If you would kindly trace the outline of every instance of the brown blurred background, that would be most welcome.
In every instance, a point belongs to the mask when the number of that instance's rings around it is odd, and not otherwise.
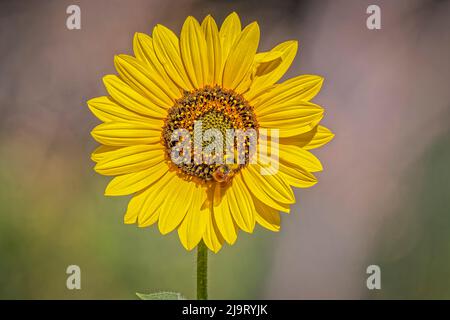
[[[134,292],[178,291],[191,298],[195,297],[195,252],[186,252],[179,243],[176,233],[161,237],[157,228],[139,229],[122,223],[128,198],[104,198],[103,191],[109,179],[93,173],[90,154],[96,145],[88,133],[97,123],[85,104],[89,98],[105,94],[101,79],[104,74],[114,73],[113,55],[132,52],[132,39],[135,31],[150,33],[155,24],[161,23],[178,32],[187,14],[201,19],[210,12],[220,23],[231,11],[237,11],[245,24],[257,19],[262,31],[260,49],[265,50],[285,40],[296,39],[300,42],[299,54],[287,76],[307,73],[323,75],[326,80],[322,91],[315,101],[327,109],[324,124],[337,133],[334,141],[316,152],[326,168],[314,188],[296,191],[298,202],[291,214],[282,216],[282,232],[277,234],[258,228],[254,235],[241,233],[236,244],[225,248],[210,259],[210,296],[215,299],[394,298],[450,298],[450,60],[450,1],[424,0],[367,1],[349,0],[294,1],[231,0],[25,1],[0,2],[0,298],[135,299]],[[366,8],[371,4],[380,5],[383,29],[374,31],[366,29]],[[82,290],[67,291],[65,270],[69,264],[80,265]],[[366,267],[371,264],[380,265],[382,289],[370,291],[366,288]],[[68,30],[66,8],[73,3],[81,7],[81,30]]]

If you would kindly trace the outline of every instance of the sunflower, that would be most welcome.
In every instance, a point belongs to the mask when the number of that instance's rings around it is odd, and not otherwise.
[[[288,213],[295,199],[292,187],[304,188],[313,186],[317,181],[313,173],[322,170],[321,162],[308,150],[322,146],[333,138],[333,134],[319,123],[324,113],[323,108],[309,101],[320,91],[324,78],[313,75],[302,75],[277,83],[290,66],[297,52],[297,41],[287,41],[279,44],[269,51],[258,52],[260,33],[258,24],[254,22],[242,28],[238,14],[232,13],[224,21],[220,28],[209,14],[201,23],[191,16],[185,20],[179,37],[169,29],[161,25],[155,26],[151,36],[136,32],[133,42],[134,56],[118,55],[114,60],[118,75],[106,75],[103,79],[108,95],[88,100],[89,109],[103,122],[92,130],[92,137],[101,144],[92,154],[96,172],[108,176],[115,176],[106,187],[105,195],[112,196],[132,195],[124,219],[125,223],[146,227],[157,223],[160,233],[165,234],[177,229],[180,241],[187,250],[195,248],[202,240],[211,251],[218,252],[224,243],[235,244],[239,229],[252,234],[256,223],[272,231],[280,231],[280,212]],[[278,149],[278,158],[270,160],[277,169],[270,174],[262,173],[268,164],[263,156],[250,163],[249,136],[240,141],[242,148],[237,153],[238,143],[231,143],[232,154],[244,154],[244,163],[228,165],[221,162],[176,162],[170,156],[177,144],[172,138],[175,131],[182,129],[193,135],[205,133],[211,127],[223,133],[230,129],[257,132],[256,141],[262,140],[263,132],[270,140],[269,145]],[[195,126],[201,120],[202,127]],[[188,156],[194,151],[188,148]]]

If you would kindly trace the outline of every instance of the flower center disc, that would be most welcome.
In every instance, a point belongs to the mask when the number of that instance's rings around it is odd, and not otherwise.
[[[244,166],[248,163],[250,151],[250,140],[248,136],[241,140],[233,138],[232,142],[227,144],[227,133],[231,130],[245,132],[255,132],[257,137],[258,124],[253,109],[242,96],[231,90],[227,90],[217,86],[212,87],[206,86],[204,88],[184,93],[183,97],[176,101],[174,106],[170,108],[163,128],[162,137],[169,160],[173,149],[179,145],[180,141],[173,140],[173,131],[183,129],[189,133],[192,144],[190,162],[172,163],[187,175],[199,178],[205,181],[214,180],[221,182],[227,181]],[[203,151],[210,143],[216,143],[215,138],[207,139],[202,139],[211,128],[222,135],[222,155],[213,153],[211,162],[211,153]],[[238,157],[237,152],[241,152],[245,160],[245,164],[231,164],[226,160],[227,148]],[[196,139],[201,139],[202,150],[197,155],[193,152]],[[193,161],[199,156],[202,161]],[[238,149],[238,143],[242,145]]]

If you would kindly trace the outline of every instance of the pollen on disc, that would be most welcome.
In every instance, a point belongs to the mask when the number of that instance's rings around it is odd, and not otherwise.
[[[174,105],[170,108],[163,128],[162,137],[169,160],[173,149],[178,146],[181,142],[173,139],[174,130],[183,130],[188,133],[191,140],[190,162],[173,163],[180,171],[189,177],[195,177],[205,181],[214,180],[220,182],[229,181],[235,173],[248,163],[250,156],[250,139],[247,135],[243,140],[233,138],[232,142],[227,144],[227,139],[230,140],[230,132],[257,132],[258,124],[253,108],[243,97],[231,90],[227,90],[217,86],[213,87],[207,86],[201,89],[183,93],[183,97],[176,101]],[[194,153],[199,150],[194,148],[196,138],[203,137],[211,128],[222,136],[221,146],[222,154],[211,153],[203,151],[212,143],[219,143],[212,138],[208,141],[201,140],[201,153]],[[237,164],[237,157],[241,157],[244,161]],[[233,164],[229,160],[229,154],[233,155]],[[200,157],[202,161],[195,161],[196,157]]]

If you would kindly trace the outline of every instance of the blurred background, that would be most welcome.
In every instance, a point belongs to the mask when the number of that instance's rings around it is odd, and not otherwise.
[[[104,74],[114,73],[113,55],[132,52],[132,39],[135,32],[151,33],[154,24],[161,23],[178,32],[187,15],[201,19],[210,12],[220,24],[230,12],[237,11],[245,24],[258,20],[262,32],[260,50],[266,50],[285,40],[298,39],[300,44],[299,54],[286,77],[302,73],[319,74],[326,78],[322,91],[314,101],[327,109],[324,124],[337,134],[330,144],[315,152],[323,162],[325,170],[318,175],[319,183],[311,189],[296,191],[298,201],[291,214],[282,216],[282,232],[274,233],[258,228],[253,236],[241,232],[236,244],[210,256],[210,297],[214,299],[349,299],[450,298],[450,9],[450,1],[424,0],[367,1],[363,0],[279,1],[245,0],[11,1],[5,0],[0,6],[0,299],[136,299],[135,292],[178,291],[191,298],[195,298],[195,253],[183,250],[175,233],[162,237],[156,227],[142,229],[122,223],[128,197],[106,198],[102,194],[109,179],[94,173],[90,155],[96,146],[89,132],[98,122],[90,113],[85,102],[90,98],[105,94],[101,79]],[[81,267],[81,290],[67,290],[66,285],[66,267],[72,263]],[[372,263],[381,267],[381,290],[368,290],[366,286],[366,267]],[[382,30],[368,30],[366,9],[371,3],[381,6]],[[81,7],[81,30],[68,30],[66,8],[73,3]]]

